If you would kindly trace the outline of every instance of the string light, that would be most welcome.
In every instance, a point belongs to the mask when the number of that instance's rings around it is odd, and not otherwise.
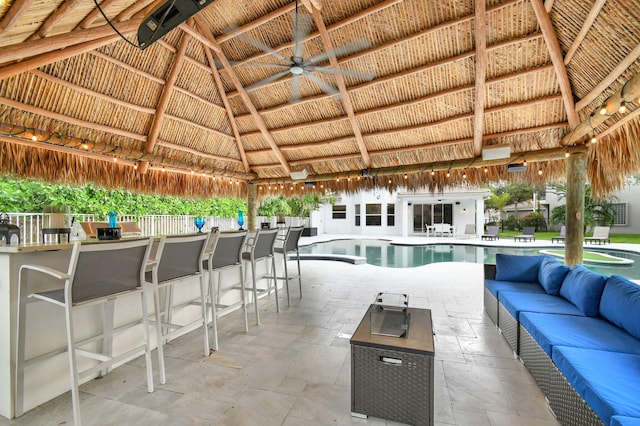
[[[36,140],[37,142],[38,138],[36,134],[34,134],[31,138],[31,140],[35,142]]]
[[[539,169],[538,171],[538,175],[540,175],[540,177],[543,173],[542,169]]]
[[[466,171],[464,171],[463,174],[463,179],[466,179],[467,177]]]
[[[591,137],[590,142],[593,144],[597,143],[597,139],[595,135]]]
[[[448,170],[446,176],[447,178],[450,177],[450,173]]]
[[[568,152],[566,152],[565,155],[566,158],[569,158],[570,157],[570,153]]]
[[[404,176],[404,179],[407,179],[408,177],[408,176],[406,173]]]
[[[607,113],[607,111],[606,106],[603,106],[599,111],[600,115],[606,115]]]
[[[431,175],[432,176],[436,175],[435,174],[435,172],[432,168]]]
[[[624,101],[623,100],[619,108],[618,112],[622,114],[626,112],[627,111],[626,102]]]
[[[526,168],[527,165],[527,161],[526,158],[524,158],[523,164]]]
[[[133,167],[135,171],[136,170],[138,169],[138,164],[137,163],[135,164],[134,165]]]
[[[114,156],[113,159],[114,162],[117,162],[118,161],[117,157]]]
[[[486,166],[484,169],[484,173],[488,173],[488,169]]]

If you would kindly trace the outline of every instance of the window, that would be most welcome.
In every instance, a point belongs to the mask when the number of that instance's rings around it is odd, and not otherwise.
[[[628,207],[627,203],[615,203],[611,205],[611,206],[614,213],[615,217],[613,224],[619,226],[624,226],[628,225],[628,216],[627,218]]]
[[[355,207],[355,226],[357,227],[361,226],[361,219],[360,204],[356,204]]]
[[[333,205],[332,210],[332,218],[335,219],[346,219],[346,205]]]
[[[394,226],[395,224],[395,204],[387,204],[387,226]]]
[[[366,226],[381,226],[382,220],[382,213],[381,204],[366,204]]]

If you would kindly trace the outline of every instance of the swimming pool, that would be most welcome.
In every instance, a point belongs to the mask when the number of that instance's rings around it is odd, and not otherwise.
[[[473,245],[453,244],[433,244],[416,246],[394,245],[387,241],[381,240],[365,240],[345,239],[316,243],[300,247],[300,254],[320,254],[357,256],[366,258],[368,264],[392,268],[410,268],[438,262],[456,262],[495,263],[495,255],[499,253],[525,255],[536,255],[543,249],[503,247],[493,247]],[[640,279],[640,254],[616,250],[596,249],[589,248],[589,251],[608,253],[623,258],[631,259],[635,262],[630,265],[587,265],[589,269],[606,275],[617,274],[633,279]]]

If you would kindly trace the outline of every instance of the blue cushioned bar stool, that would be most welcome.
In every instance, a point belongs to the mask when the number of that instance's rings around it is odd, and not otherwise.
[[[146,304],[144,294],[144,275],[152,243],[152,238],[122,242],[74,243],[68,270],[63,272],[39,265],[23,265],[19,272],[19,296],[16,360],[15,412],[17,416],[23,414],[24,404],[24,386],[25,368],[64,352],[65,348],[26,360],[27,301],[40,301],[63,307],[66,327],[67,347],[74,421],[76,425],[81,424],[79,390],[80,383],[106,372],[115,364],[122,363],[144,354],[146,368],[148,393],[153,391],[153,381]],[[117,355],[112,354],[112,341],[115,333],[123,331],[133,325],[139,325],[139,321],[114,329],[113,324],[114,305],[116,300],[131,295],[140,296],[143,337],[140,344]],[[75,330],[74,316],[78,310],[98,306],[103,308],[103,326],[101,334],[78,341]],[[42,284],[42,274],[59,281],[60,287],[50,290],[34,289]],[[83,370],[79,368],[77,357],[90,358],[89,368],[82,362]],[[95,342],[101,342],[100,349],[96,350]]]

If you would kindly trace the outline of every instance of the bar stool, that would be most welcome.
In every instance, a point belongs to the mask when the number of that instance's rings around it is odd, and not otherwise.
[[[242,259],[251,264],[252,278],[253,285],[250,289],[252,289],[255,314],[256,318],[256,325],[260,324],[258,304],[258,297],[267,293],[271,290],[270,280],[275,274],[272,277],[269,272],[269,259],[271,262],[271,271],[275,272],[275,265],[274,246],[279,230],[280,229],[257,229],[255,236],[247,237],[246,249],[242,254]],[[267,289],[257,289],[256,262],[265,259],[267,272],[262,278],[268,278]],[[277,311],[279,312],[278,290],[275,284],[276,303]]]
[[[149,262],[146,274],[146,283],[152,286],[156,317],[155,321],[157,338],[158,359],[161,385],[166,383],[166,377],[163,346],[169,341],[203,326],[204,351],[205,357],[210,355],[206,294],[206,288],[202,266],[206,256],[206,248],[211,234],[204,233],[185,236],[163,236],[157,243],[153,260]],[[183,284],[196,277],[199,281],[200,291],[197,303],[201,306],[201,313],[200,317],[186,324],[173,323],[173,312],[192,304],[193,298],[174,307],[174,285]],[[162,300],[159,296],[162,289]]]
[[[284,280],[284,282],[286,287],[288,306],[291,306],[289,286],[289,280],[293,278],[288,276],[287,258],[289,253],[295,253],[297,259],[298,275],[300,298],[302,298],[302,290],[301,275],[299,251],[298,246],[299,240],[302,234],[304,227],[291,227],[287,228],[285,235],[278,237],[278,242],[274,248],[274,253],[283,255],[284,271],[284,276],[275,278]]]
[[[79,390],[79,382],[109,370],[114,364],[128,361],[143,354],[145,358],[148,392],[153,392],[153,378],[146,306],[144,294],[144,274],[152,243],[152,238],[120,242],[86,243],[74,242],[67,273],[37,265],[23,265],[19,270],[18,315],[16,361],[15,410],[17,416],[22,415],[24,410],[24,368],[64,352],[64,349],[58,350],[25,361],[26,335],[26,307],[28,299],[43,301],[64,308],[66,327],[68,360],[69,364],[74,423],[81,424]],[[143,342],[119,355],[112,355],[112,341],[114,333],[139,324],[139,320],[115,330],[112,325],[115,300],[130,295],[140,295],[142,314]],[[102,304],[104,320],[102,334],[78,341],[75,334],[74,314],[79,310]],[[35,280],[30,284],[28,278],[33,274],[44,274],[63,283],[63,287],[52,290],[31,292],[29,287],[38,286],[41,280]],[[77,357],[85,357],[96,361],[91,367],[79,371]],[[102,353],[90,350],[86,345],[102,340]]]
[[[209,302],[211,309],[211,313],[214,323],[214,349],[218,351],[218,336],[216,326],[216,321],[219,316],[232,309],[242,306],[244,316],[245,332],[248,332],[248,324],[246,304],[245,290],[243,278],[242,257],[242,250],[246,241],[247,231],[240,231],[236,232],[227,232],[223,233],[215,232],[217,236],[215,245],[210,247],[209,255],[202,266],[208,271],[208,287]],[[221,274],[226,269],[238,268],[239,273],[241,300],[240,302],[224,306],[221,302],[223,293]],[[217,275],[217,289],[215,289],[214,281],[214,275]],[[224,290],[225,292],[237,288],[235,287],[230,287]]]

